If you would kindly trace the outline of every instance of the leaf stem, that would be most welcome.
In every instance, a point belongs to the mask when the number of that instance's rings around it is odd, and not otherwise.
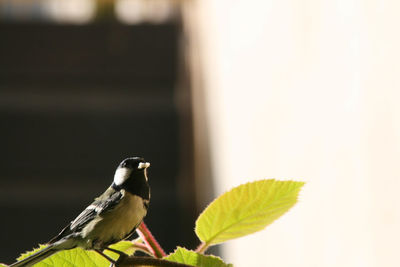
[[[150,252],[156,258],[162,258],[166,256],[165,252],[157,241],[152,234],[144,222],[142,222],[140,226],[136,230],[141,239],[142,239]]]
[[[142,266],[153,266],[172,267],[193,267],[193,266],[180,263],[178,263],[166,260],[149,257],[144,257],[132,256],[130,257],[125,257],[123,258],[119,261],[117,261],[116,266],[121,267]]]
[[[195,252],[199,253],[204,254],[204,252],[208,249],[209,245],[205,242],[201,242],[203,243],[200,243],[198,247],[196,248]]]
[[[149,250],[148,246],[146,244],[140,243],[136,241],[132,241],[132,245],[135,250],[138,250],[143,252],[150,256],[154,256],[153,252]]]

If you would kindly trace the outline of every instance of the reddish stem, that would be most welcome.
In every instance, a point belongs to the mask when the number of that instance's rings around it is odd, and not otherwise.
[[[151,253],[157,258],[162,258],[166,256],[165,252],[154,237],[144,222],[142,222],[140,226],[136,230],[141,239],[142,239],[148,248]]]
[[[149,250],[149,247],[145,244],[133,241],[133,245],[134,249],[141,251],[145,253],[150,256],[154,256],[154,252]]]
[[[204,252],[208,249],[208,245],[204,242],[202,242],[195,250],[195,252],[202,254],[204,254]]]

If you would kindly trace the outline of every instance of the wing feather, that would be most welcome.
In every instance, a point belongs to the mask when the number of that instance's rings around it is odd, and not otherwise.
[[[69,235],[78,233],[90,222],[97,216],[112,210],[121,200],[123,196],[123,193],[114,189],[110,187],[99,197],[83,211],[70,223],[55,237],[49,241],[50,244],[55,242]]]

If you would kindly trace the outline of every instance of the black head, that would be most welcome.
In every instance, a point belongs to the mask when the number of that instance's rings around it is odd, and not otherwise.
[[[150,163],[145,161],[142,157],[132,157],[126,159],[121,162],[117,168],[114,176],[114,180],[112,186],[114,189],[119,190],[124,189],[130,193],[140,196],[146,199],[149,199],[149,188],[147,174],[147,169],[150,165]]]

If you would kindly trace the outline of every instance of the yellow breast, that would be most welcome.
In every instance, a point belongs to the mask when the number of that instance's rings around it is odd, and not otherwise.
[[[97,220],[90,223],[85,229],[85,233],[83,233],[83,238],[86,238],[88,242],[87,245],[96,247],[114,240],[118,241],[124,238],[128,233],[132,231],[134,227],[138,226],[148,211],[143,204],[143,200],[139,197],[126,192],[125,190],[122,190],[123,196],[121,201],[112,211],[103,213]],[[97,244],[91,244],[94,240]]]

